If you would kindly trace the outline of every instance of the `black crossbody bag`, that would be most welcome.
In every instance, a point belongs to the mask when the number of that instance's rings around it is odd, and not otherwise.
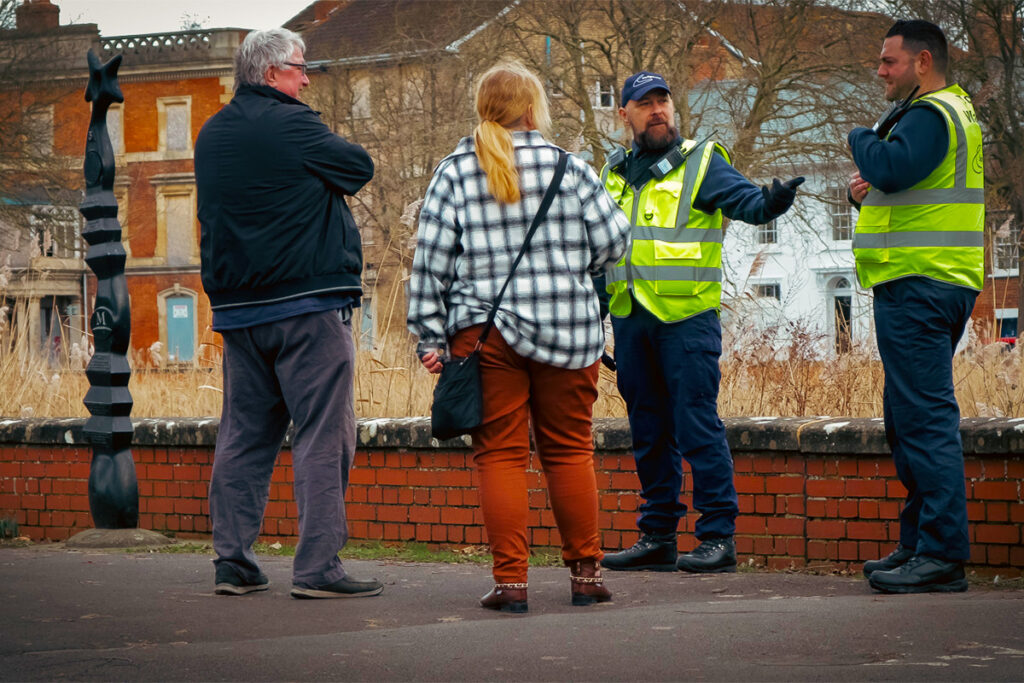
[[[431,431],[433,438],[448,439],[463,435],[480,425],[482,418],[482,387],[480,375],[480,351],[490,332],[501,300],[536,230],[545,217],[561,182],[567,165],[567,154],[560,150],[555,172],[507,278],[493,302],[484,327],[473,351],[466,357],[449,357],[444,363],[440,377],[435,387],[431,412]]]

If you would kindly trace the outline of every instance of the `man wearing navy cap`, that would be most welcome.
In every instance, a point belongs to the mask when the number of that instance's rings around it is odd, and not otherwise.
[[[618,387],[627,404],[634,454],[643,497],[637,525],[643,536],[629,549],[605,555],[603,563],[608,569],[705,572],[733,572],[736,568],[734,533],[738,509],[731,456],[716,405],[720,380],[721,330],[719,319],[722,273],[722,216],[756,225],[768,223],[791,208],[802,177],[758,188],[731,166],[729,152],[718,142],[683,140],[678,133],[670,88],[661,75],[644,71],[625,79],[619,116],[633,134],[632,150],[617,149],[610,155],[601,175],[606,188],[632,222],[632,241],[628,252],[606,275],[615,340]],[[677,558],[676,527],[688,508],[680,500],[683,458],[689,463],[693,478],[693,504],[700,514],[695,530],[699,547]]]

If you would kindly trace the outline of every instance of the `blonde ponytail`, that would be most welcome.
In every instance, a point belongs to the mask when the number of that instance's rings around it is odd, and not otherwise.
[[[476,91],[476,106],[479,122],[474,133],[476,156],[487,177],[488,190],[499,203],[517,203],[521,197],[518,170],[515,165],[515,151],[510,128],[521,122],[527,113],[531,114],[534,125],[544,134],[551,125],[547,98],[540,81],[534,74],[517,62],[510,62],[492,67],[480,77]]]
[[[476,152],[480,165],[487,177],[488,190],[495,199],[502,203],[517,203],[520,199],[519,174],[515,164],[513,139],[510,131],[495,121],[484,120],[479,123],[474,133]]]

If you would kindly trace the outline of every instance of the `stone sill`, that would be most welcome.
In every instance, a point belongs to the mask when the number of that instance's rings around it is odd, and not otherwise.
[[[724,419],[732,452],[786,452],[812,454],[854,454],[875,455],[889,453],[882,418],[792,418],[745,417]],[[357,440],[359,449],[468,449],[472,443],[468,437],[441,442],[430,437],[429,417],[409,418],[367,418],[358,420]],[[133,444],[140,446],[185,447],[214,447],[220,419],[210,418],[158,418],[133,420],[135,428]],[[42,446],[89,446],[82,433],[86,418],[49,419],[37,418],[0,418],[0,444]],[[1024,455],[1024,418],[965,418],[960,421],[965,454]],[[595,448],[601,452],[630,450],[628,423],[624,418],[595,419],[594,432]],[[290,447],[290,432],[284,447]]]

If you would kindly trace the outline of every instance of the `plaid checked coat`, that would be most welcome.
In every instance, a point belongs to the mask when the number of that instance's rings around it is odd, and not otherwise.
[[[488,193],[486,176],[478,164],[472,136],[463,139],[453,153],[440,162],[429,185],[420,213],[412,275],[408,287],[408,329],[420,339],[418,351],[445,350],[447,339],[460,329],[485,322],[491,305],[507,276],[554,172],[559,150],[536,131],[512,132],[522,197],[517,204],[500,204]],[[591,166],[570,153],[565,176],[544,222],[538,227],[500,305],[495,326],[507,343],[521,356],[558,367],[576,369],[589,366],[600,358],[605,343],[598,299],[591,276],[601,274],[624,254],[630,238],[630,222],[609,196]]]

